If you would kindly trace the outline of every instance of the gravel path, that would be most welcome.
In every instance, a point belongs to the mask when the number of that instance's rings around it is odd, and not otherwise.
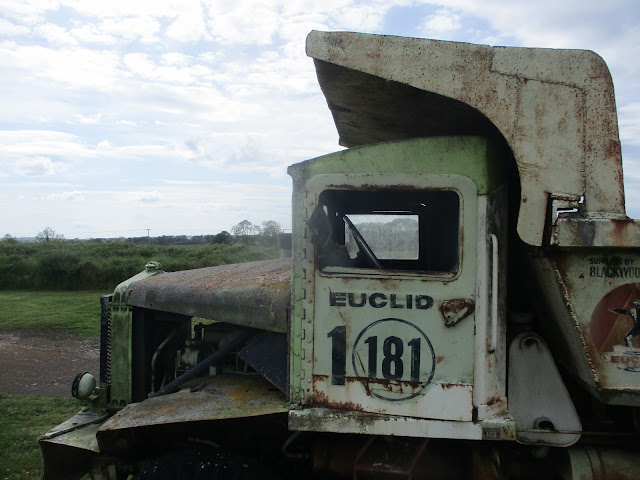
[[[0,330],[0,393],[24,393],[63,397],[71,395],[71,384],[77,373],[88,371],[99,379],[99,340],[62,332],[30,330]]]

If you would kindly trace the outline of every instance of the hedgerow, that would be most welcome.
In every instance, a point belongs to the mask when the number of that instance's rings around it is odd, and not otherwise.
[[[146,263],[152,260],[160,261],[165,271],[173,271],[275,258],[279,255],[277,248],[248,244],[230,244],[220,243],[204,245],[169,245],[137,244],[129,241],[73,242],[60,241],[56,242],[20,243],[0,242],[0,290],[111,290],[121,282],[143,270]]]

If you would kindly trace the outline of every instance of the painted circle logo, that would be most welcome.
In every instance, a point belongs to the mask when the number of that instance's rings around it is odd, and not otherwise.
[[[356,338],[352,355],[353,369],[370,396],[389,401],[399,401],[411,399],[420,394],[433,379],[436,364],[434,349],[428,337],[419,327],[408,321],[395,318],[385,318],[372,323],[363,329]]]

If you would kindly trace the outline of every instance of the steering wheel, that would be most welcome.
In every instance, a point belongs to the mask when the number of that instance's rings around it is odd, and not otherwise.
[[[376,268],[381,269],[383,268],[379,261],[372,250],[366,242],[360,233],[355,226],[348,217],[344,214],[343,219],[353,236],[358,247],[361,252],[363,252],[370,264]]]

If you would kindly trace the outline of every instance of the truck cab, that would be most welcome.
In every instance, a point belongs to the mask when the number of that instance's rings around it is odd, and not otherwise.
[[[305,300],[293,303],[292,328],[291,396],[302,405],[321,408],[293,410],[290,418],[297,428],[321,428],[331,431],[358,433],[363,429],[359,419],[369,422],[369,433],[387,434],[395,423],[405,436],[422,435],[433,428],[446,437],[482,438],[481,420],[496,418],[505,425],[506,399],[504,280],[499,275],[502,249],[506,247],[507,206],[505,168],[507,151],[483,137],[453,136],[399,141],[351,149],[291,166],[288,172],[294,177],[295,251],[293,295]],[[342,422],[340,410],[348,410],[350,422]]]

